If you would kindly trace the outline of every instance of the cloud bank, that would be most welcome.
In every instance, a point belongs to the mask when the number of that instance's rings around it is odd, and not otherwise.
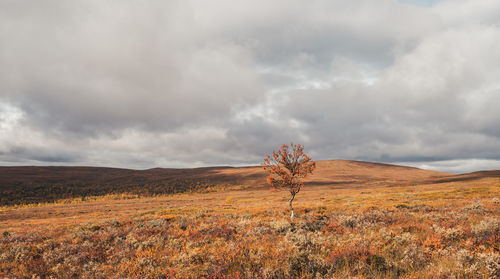
[[[96,165],[135,168],[257,164],[269,152],[290,141],[304,144],[314,159],[339,158],[409,164],[426,168],[458,172],[500,168],[500,81],[500,2],[491,0],[396,1],[392,0],[322,1],[185,1],[52,1],[39,2],[25,1],[1,1],[0,7],[0,165]]]

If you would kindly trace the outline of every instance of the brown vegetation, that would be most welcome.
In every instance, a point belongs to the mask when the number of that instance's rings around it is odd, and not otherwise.
[[[0,211],[0,277],[15,278],[272,278],[500,278],[500,178],[497,172],[455,175],[424,171],[416,169],[346,161],[318,161],[316,174],[311,176],[295,202],[296,220],[291,224],[285,214],[282,194],[249,184],[245,189],[202,193],[189,193],[151,197],[110,195],[86,200],[70,200],[49,204],[17,207],[5,205]],[[241,181],[258,179],[263,186],[265,174],[260,168],[236,169],[216,170],[222,174],[221,181],[236,177]]]
[[[171,169],[157,168],[145,170],[136,170],[109,168],[87,167],[0,167],[0,206],[5,205],[27,204],[52,202],[64,199],[90,199],[94,196],[112,195],[128,195],[148,197],[167,194],[217,191],[225,189],[253,189],[266,187],[266,173],[259,167],[219,167],[184,169]],[[306,186],[319,185],[327,185],[331,187],[363,187],[394,186],[434,182],[438,179],[461,179],[449,174],[406,167],[364,162],[337,160],[331,161],[316,161],[317,168],[315,174],[305,179]]]

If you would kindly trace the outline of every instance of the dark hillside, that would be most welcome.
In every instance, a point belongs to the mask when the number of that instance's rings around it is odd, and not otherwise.
[[[110,194],[120,194],[124,193],[145,196],[186,192],[195,192],[210,191],[238,186],[244,188],[254,188],[265,187],[265,174],[261,167],[213,167],[186,169],[176,169],[156,168],[145,170],[135,170],[114,168],[92,167],[45,167],[28,166],[24,167],[0,167],[0,205],[48,202],[66,198],[82,198]],[[449,179],[460,179],[462,176],[454,176],[450,174],[407,167],[365,162],[340,160],[317,161],[317,168],[313,175],[306,180],[306,186],[325,185],[336,188],[348,187],[383,186],[398,186],[426,182],[437,182]]]

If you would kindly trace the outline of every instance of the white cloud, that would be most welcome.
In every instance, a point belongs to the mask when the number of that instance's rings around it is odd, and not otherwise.
[[[396,164],[398,164],[417,167],[423,169],[435,170],[440,171],[452,173],[466,173],[481,170],[495,170],[500,169],[500,160],[471,159],[465,160],[447,160],[443,161],[423,162],[400,162]]]
[[[500,22],[500,2],[493,0],[483,0],[479,1],[475,0],[447,0],[445,1],[441,1],[431,9],[437,14],[438,14],[444,24],[458,28],[470,25],[476,25],[480,24],[485,25],[494,25],[498,26]]]

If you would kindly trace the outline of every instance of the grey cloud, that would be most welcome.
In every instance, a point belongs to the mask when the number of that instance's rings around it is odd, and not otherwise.
[[[53,164],[51,163],[60,164],[77,163],[83,159],[78,153],[74,152],[62,152],[58,153],[51,149],[44,149],[29,147],[31,148],[15,147],[10,149],[6,152],[0,152],[0,156],[2,156],[3,160],[10,163],[45,164]]]
[[[44,9],[38,11],[18,9],[19,2],[4,6],[3,29],[2,83],[5,87],[1,94],[25,111],[28,119],[36,126],[44,125],[48,129],[64,130],[87,133],[100,132],[134,126],[145,129],[170,130],[188,123],[199,123],[207,120],[227,117],[233,104],[253,104],[258,101],[264,90],[254,68],[254,63],[248,50],[229,41],[204,41],[193,38],[190,31],[189,8],[180,2],[168,2],[158,1],[151,6],[133,2],[113,2],[103,3],[89,1],[74,5],[52,2],[55,15],[49,16],[43,13]]]
[[[0,4],[0,162],[7,164],[84,164],[143,168],[159,166],[187,167],[209,165],[237,165],[258,163],[266,152],[292,141],[302,143],[315,159],[341,158],[391,162],[408,162],[426,167],[458,170],[463,160],[485,160],[480,164],[465,164],[464,170],[496,163],[500,157],[500,115],[495,105],[499,103],[500,35],[495,1],[460,0],[458,5],[474,12],[468,13],[453,8],[455,1],[447,0],[421,7],[390,0],[286,1],[201,1],[84,1],[51,1],[45,2],[5,1]],[[449,162],[457,165],[442,167],[439,162]]]
[[[444,31],[422,40],[415,49],[398,58],[394,65],[381,73],[374,85],[366,85],[361,82],[343,81],[331,83],[331,88],[318,90],[314,89],[298,91],[292,94],[288,105],[284,107],[282,113],[288,118],[295,117],[306,124],[305,133],[315,139],[312,148],[323,157],[340,157],[387,161],[436,161],[440,160],[486,158],[497,159],[499,154],[500,139],[497,135],[498,112],[493,108],[498,98],[498,84],[496,80],[500,58],[495,47],[500,40],[498,29],[486,26],[476,26],[458,30]]]

